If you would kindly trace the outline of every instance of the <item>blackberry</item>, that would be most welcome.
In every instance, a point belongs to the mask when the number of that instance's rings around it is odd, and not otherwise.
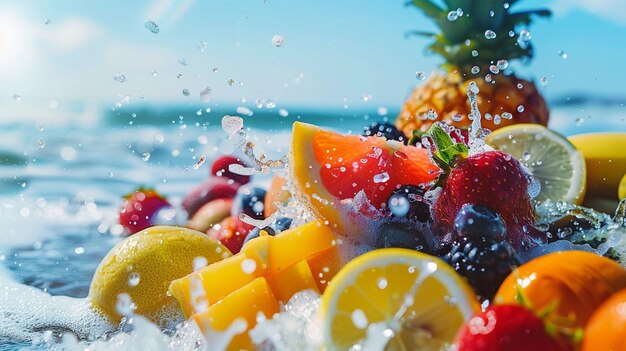
[[[407,140],[403,133],[399,130],[392,124],[388,123],[373,122],[369,125],[365,126],[362,135],[365,136],[380,136],[384,137],[389,140],[395,140],[400,141],[406,144]]]
[[[431,216],[430,211],[430,207],[422,198],[425,193],[425,189],[417,186],[409,185],[404,185],[394,191],[387,201],[387,207],[395,217],[404,217],[424,223],[428,221]]]
[[[461,275],[468,281],[481,300],[491,300],[505,278],[520,264],[512,247],[504,241],[500,241],[490,237],[466,237],[452,244],[451,249],[443,258],[450,265]]]

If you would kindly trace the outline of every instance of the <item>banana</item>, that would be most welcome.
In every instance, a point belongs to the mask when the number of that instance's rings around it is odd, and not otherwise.
[[[620,181],[626,173],[626,133],[614,132],[604,132],[600,133],[594,133],[575,135],[568,138],[583,155],[585,159],[587,171],[587,184],[586,199],[595,199],[600,198],[616,200]]]

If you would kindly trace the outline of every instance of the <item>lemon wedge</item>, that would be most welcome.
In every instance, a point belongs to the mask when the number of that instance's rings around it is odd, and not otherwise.
[[[563,201],[580,204],[584,198],[586,186],[586,170],[585,161],[582,154],[563,136],[540,125],[534,124],[516,124],[496,130],[485,139],[487,143],[497,149],[506,152],[520,161],[539,181],[541,188],[535,199],[541,202],[546,200]]]
[[[331,350],[366,349],[405,350],[440,350],[452,344],[458,331],[480,308],[475,295],[466,282],[444,262],[432,256],[411,250],[391,248],[372,251],[349,262],[333,279],[322,297],[321,314],[323,320],[326,346]]]

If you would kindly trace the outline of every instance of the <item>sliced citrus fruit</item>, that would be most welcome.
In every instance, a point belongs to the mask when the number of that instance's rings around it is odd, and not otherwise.
[[[405,145],[400,142],[379,137],[366,137],[355,135],[348,136],[325,130],[313,125],[297,122],[293,125],[293,136],[291,150],[291,165],[294,184],[297,191],[317,216],[325,219],[334,225],[341,225],[337,208],[342,200],[354,198],[362,190],[369,202],[377,208],[381,208],[398,185],[418,185],[434,181],[440,170],[431,162],[427,151],[421,148]]]
[[[468,284],[445,263],[432,256],[411,250],[394,248],[377,250],[367,253],[349,262],[331,281],[322,297],[321,312],[323,320],[326,346],[331,350],[366,349],[407,350],[441,350],[447,345],[451,345],[458,331],[480,308],[475,296]]]
[[[585,193],[586,175],[585,161],[581,153],[563,136],[540,125],[534,124],[518,124],[495,130],[486,140],[488,144],[511,155],[516,158],[539,180],[541,187],[540,191],[536,198],[537,201],[551,200],[556,201],[565,201],[578,204],[582,202]]]

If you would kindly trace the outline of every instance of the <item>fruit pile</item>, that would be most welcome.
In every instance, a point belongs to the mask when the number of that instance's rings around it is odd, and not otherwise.
[[[516,25],[528,24],[532,15],[548,16],[547,10],[512,13],[510,1],[466,1],[473,13],[490,13],[489,31],[483,16],[468,16],[451,1],[416,0],[411,3],[433,18],[441,29],[430,49],[445,57],[446,65],[410,97],[395,124],[375,122],[365,127],[362,135],[344,135],[297,121],[293,126],[288,177],[274,176],[268,191],[249,184],[250,177],[232,171],[245,163],[234,157],[222,157],[213,163],[210,177],[191,191],[181,204],[187,216],[183,227],[157,226],[175,212],[169,202],[154,190],[140,188],[126,198],[118,220],[130,235],[103,260],[93,280],[89,297],[93,307],[117,324],[129,312],[119,308],[120,296],[132,301],[131,310],[161,324],[175,311],[197,325],[208,340],[229,350],[255,349],[249,332],[265,320],[271,320],[299,292],[308,290],[320,295],[319,320],[306,321],[317,326],[323,335],[319,348],[333,350],[509,350],[582,351],[626,350],[626,275],[624,250],[606,249],[608,245],[622,245],[626,216],[626,133],[604,133],[565,137],[547,128],[548,108],[533,83],[509,74],[508,60],[531,56],[533,50],[521,32],[516,40]],[[291,213],[309,213],[305,216],[273,214],[284,203],[304,205]],[[613,219],[579,205],[617,214]],[[475,74],[490,71],[483,79]]]

